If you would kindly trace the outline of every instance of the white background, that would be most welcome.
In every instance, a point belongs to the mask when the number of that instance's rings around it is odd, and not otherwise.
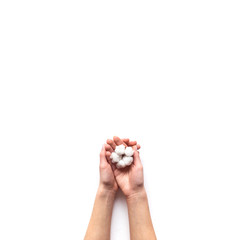
[[[227,0],[175,1],[171,0],[153,1],[56,1],[52,0],[30,1],[1,0],[0,5],[0,240],[83,239],[91,213],[99,177],[98,173],[99,153],[103,142],[114,135],[138,140],[142,147],[141,153],[145,176],[145,182],[153,221],[158,239],[167,240],[183,239],[187,240],[240,239],[240,86],[240,1]],[[112,224],[112,240],[129,239],[127,212],[124,197],[119,193],[114,208]]]

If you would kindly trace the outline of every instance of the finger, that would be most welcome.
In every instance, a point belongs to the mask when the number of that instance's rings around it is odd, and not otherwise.
[[[100,155],[100,165],[103,166],[107,164],[107,160],[105,155],[106,153],[105,148],[105,144],[104,144],[101,150]]]
[[[122,140],[127,146],[129,142],[129,138],[123,138]]]
[[[105,150],[111,152],[111,154],[114,150],[112,148],[109,144],[105,144]]]
[[[127,146],[132,146],[137,145],[137,148],[138,150],[142,147],[138,144],[137,143],[137,141],[131,141],[130,143],[128,138],[125,138],[121,140],[127,144]]]
[[[110,159],[111,154],[108,150],[106,153],[106,155],[107,159],[112,168],[113,172],[116,168],[116,167],[112,162],[111,157]]]
[[[137,150],[137,146],[135,146],[133,147],[134,153],[133,157],[134,159],[134,164],[137,166],[142,166],[142,164],[139,156],[139,152]]]
[[[133,146],[137,144],[137,141],[129,141],[128,146]]]
[[[113,140],[109,139],[107,140],[107,144],[109,144],[112,148],[114,151],[116,147],[116,145]]]
[[[108,162],[110,163],[111,161],[110,155],[111,157],[111,152],[107,151],[106,152],[106,157]]]
[[[114,135],[113,139],[116,145],[119,145],[124,144],[122,145],[127,146],[126,143],[123,142],[119,137],[115,136]]]

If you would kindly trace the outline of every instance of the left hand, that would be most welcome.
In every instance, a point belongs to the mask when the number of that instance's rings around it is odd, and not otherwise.
[[[106,155],[105,144],[104,144],[101,150],[100,155],[100,163],[99,167],[100,171],[100,188],[101,186],[104,190],[108,190],[116,192],[118,188],[118,185],[115,179],[111,166],[108,161],[107,162]]]

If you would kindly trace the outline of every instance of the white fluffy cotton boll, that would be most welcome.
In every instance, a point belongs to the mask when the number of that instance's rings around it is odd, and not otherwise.
[[[126,166],[130,166],[131,165],[133,161],[133,157],[129,156],[124,156],[122,160],[123,160]]]
[[[124,161],[122,160],[120,160],[116,165],[116,166],[119,170],[119,168],[124,168],[126,165]]]
[[[117,163],[123,158],[116,153],[117,152],[112,152],[111,156],[109,157],[112,159],[112,163]]]
[[[123,155],[125,152],[125,146],[122,144],[118,146],[116,146],[115,151],[118,155]]]
[[[131,148],[133,147],[126,147],[125,151],[125,155],[129,157],[133,156],[134,152],[135,151]]]

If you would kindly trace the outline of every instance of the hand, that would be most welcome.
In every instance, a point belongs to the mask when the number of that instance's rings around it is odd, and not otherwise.
[[[132,164],[128,167],[126,167],[122,169],[117,169],[114,164],[111,164],[113,171],[115,177],[118,185],[121,189],[126,197],[130,197],[135,194],[144,190],[144,188],[143,167],[139,156],[139,152],[137,151],[140,147],[140,146],[139,144],[138,146],[136,141],[132,142],[129,141],[129,139],[124,139],[122,140],[118,137],[114,137],[113,140],[107,140],[107,144],[105,146],[107,160],[111,163],[111,159],[110,158],[111,152],[113,152],[116,146],[116,145],[120,145],[123,144],[126,146],[132,146],[134,150],[134,154],[133,157],[134,159]]]
[[[118,188],[118,185],[115,179],[111,166],[108,161],[107,162],[106,155],[105,144],[104,144],[101,150],[100,155],[100,167],[99,165],[100,173],[100,188],[102,188],[104,190],[108,190],[116,192]]]

